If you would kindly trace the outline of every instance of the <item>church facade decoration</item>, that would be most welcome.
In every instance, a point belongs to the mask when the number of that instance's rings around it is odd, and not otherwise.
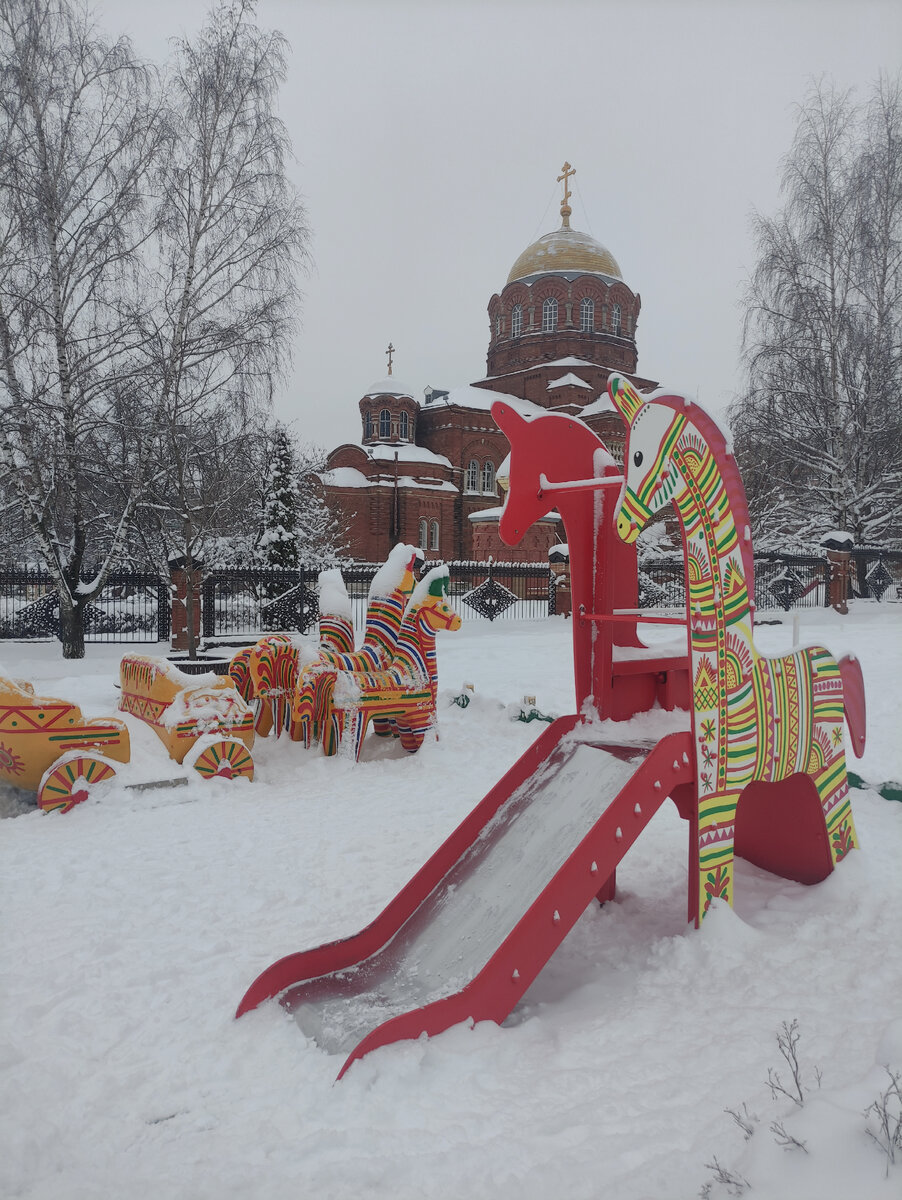
[[[348,553],[358,561],[381,562],[396,542],[409,542],[422,548],[431,558],[547,562],[549,550],[565,536],[555,513],[533,527],[516,550],[504,545],[496,532],[502,504],[498,476],[510,447],[490,414],[494,400],[521,399],[565,415],[580,415],[616,454],[622,453],[625,428],[604,390],[613,370],[629,376],[641,392],[655,385],[637,375],[636,328],[642,301],[623,279],[618,263],[608,249],[591,236],[571,228],[570,182],[576,170],[565,162],[557,181],[563,184],[560,228],[539,238],[518,256],[503,288],[488,301],[490,332],[485,375],[471,385],[444,390],[429,387],[420,392],[393,376],[396,347],[388,343],[388,375],[370,386],[359,401],[360,441],[342,444],[330,452],[322,478],[325,496],[346,532]]]

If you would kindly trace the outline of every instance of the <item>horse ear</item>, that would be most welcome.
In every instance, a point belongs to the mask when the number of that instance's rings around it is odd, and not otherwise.
[[[526,425],[526,420],[512,406],[501,401],[495,401],[491,407],[492,416],[502,431],[507,435],[510,441],[510,432]]]
[[[636,414],[645,402],[633,385],[626,377],[613,372],[608,380],[607,389],[610,397],[615,407],[625,421],[627,426],[631,425]]]

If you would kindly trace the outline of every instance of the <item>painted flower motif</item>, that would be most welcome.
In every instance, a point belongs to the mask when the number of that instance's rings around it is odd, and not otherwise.
[[[703,787],[704,793],[711,793],[713,790],[713,779],[710,773],[704,771],[701,776],[701,780]]]
[[[853,846],[852,834],[847,820],[843,820],[838,827],[833,833],[832,837],[836,862],[841,861]]]
[[[706,766],[710,766],[715,760],[715,755],[711,748],[706,743],[701,743],[701,754]]]
[[[703,720],[701,724],[701,737],[704,742],[715,740],[715,723],[714,718]]]
[[[0,742],[0,771],[10,775],[17,776],[23,773],[25,766],[24,760],[17,756],[12,749]]]
[[[833,746],[836,747],[842,742],[843,735],[841,726],[835,726],[832,730],[831,737]]]
[[[724,865],[717,867],[715,871],[707,874],[704,888],[706,895],[704,912],[707,913],[712,900],[716,898],[729,899],[730,871]]]

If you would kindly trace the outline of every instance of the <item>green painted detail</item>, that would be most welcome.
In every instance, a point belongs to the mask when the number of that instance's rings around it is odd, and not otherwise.
[[[902,783],[894,781],[887,781],[879,785],[872,784],[865,780],[855,772],[849,771],[847,775],[849,787],[876,791],[885,799],[902,802]]]

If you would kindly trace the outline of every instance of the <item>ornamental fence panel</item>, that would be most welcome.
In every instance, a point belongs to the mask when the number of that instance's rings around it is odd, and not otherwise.
[[[205,642],[218,639],[246,642],[267,631],[309,632],[315,628],[318,612],[316,592],[318,568],[306,567],[293,570],[236,569],[207,571],[202,586],[202,634]],[[450,603],[463,619],[534,619],[555,612],[557,588],[566,575],[552,572],[546,564],[450,561]],[[111,575],[103,592],[87,609],[86,641],[153,642],[170,638],[170,585],[154,572],[118,571]],[[58,637],[58,601],[51,576],[40,568],[0,567],[0,639],[52,639]],[[757,611],[827,605],[828,564],[823,557],[761,553],[754,560]],[[902,601],[902,552],[862,547],[852,552],[852,597]],[[676,554],[641,560],[639,578],[640,606],[682,609],[685,603],[683,555]],[[357,563],[342,568],[357,630],[364,628],[369,585],[380,564]]]
[[[170,632],[170,611],[169,584],[155,572],[118,571],[111,574],[103,590],[87,607],[85,615],[85,641],[90,642],[154,642],[168,639]],[[59,598],[50,573],[38,568],[0,567],[0,639],[51,640],[59,637]]]
[[[260,632],[273,631],[309,633],[315,626],[318,615],[316,592],[317,568],[274,570],[253,569],[211,570],[205,574],[202,587],[202,632],[205,643],[215,639],[244,638]],[[443,564],[432,560],[425,569],[447,564],[450,576],[449,603],[462,619],[529,618],[546,616],[553,610],[554,594],[552,574],[546,564],[454,562]],[[364,628],[370,583],[382,564],[357,563],[341,568],[350,601],[355,628]]]

